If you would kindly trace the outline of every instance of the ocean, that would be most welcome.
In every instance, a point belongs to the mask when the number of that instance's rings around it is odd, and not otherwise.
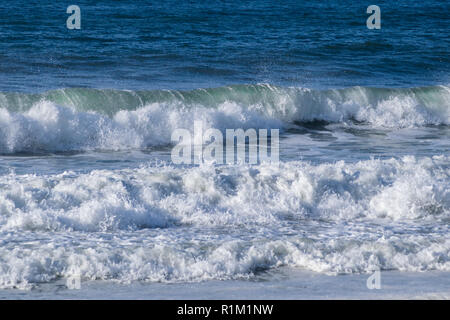
[[[85,1],[66,2],[11,0],[0,3],[0,298],[95,298],[108,299],[265,298],[278,299],[315,298],[450,298],[450,1],[376,1],[381,10],[381,29],[369,29],[366,24],[368,3],[352,1],[171,1]],[[279,129],[279,163],[176,164],[172,161],[173,131],[181,128],[193,133],[195,120],[201,123],[204,129]],[[67,29],[67,7],[72,4],[80,7],[81,29]],[[379,271],[381,286],[371,291],[366,280]]]

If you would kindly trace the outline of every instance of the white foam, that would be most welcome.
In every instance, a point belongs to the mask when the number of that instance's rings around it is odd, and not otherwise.
[[[33,246],[25,242],[22,248],[6,246],[0,247],[0,288],[18,288],[27,289],[36,284],[80,275],[82,280],[109,280],[127,283],[134,281],[169,282],[186,282],[210,280],[239,279],[252,277],[259,270],[284,266],[288,266],[332,275],[348,273],[369,273],[375,270],[422,271],[431,270],[450,271],[450,240],[431,240],[422,235],[406,235],[401,239],[395,236],[382,238],[374,241],[347,239],[328,239],[318,242],[305,239],[266,240],[262,239],[250,242],[238,241],[229,241],[207,246],[203,243],[191,242],[189,247],[177,239],[165,239],[161,236],[157,238],[160,245],[145,239],[133,240],[141,246],[126,241],[120,242],[117,237],[106,241],[91,239],[90,243],[81,239],[73,239],[72,242],[62,239]]]
[[[378,89],[358,87],[336,90],[321,91],[299,88],[280,88],[268,85],[260,85],[240,88],[228,88],[229,101],[225,93],[216,97],[212,96],[214,90],[225,90],[224,88],[205,90],[196,93],[202,97],[197,103],[185,101],[185,96],[173,93],[168,101],[144,104],[139,98],[137,107],[125,106],[121,110],[117,105],[110,108],[118,111],[112,114],[103,106],[97,109],[93,106],[84,104],[89,103],[83,95],[79,106],[71,99],[65,107],[44,99],[28,108],[19,107],[20,112],[9,110],[18,110],[4,103],[0,107],[0,152],[90,150],[95,149],[120,150],[170,144],[171,133],[178,128],[192,129],[194,121],[202,121],[205,129],[213,127],[223,131],[228,128],[282,129],[296,121],[309,121],[322,120],[332,122],[347,122],[351,120],[361,121],[373,127],[401,128],[431,125],[450,124],[450,88],[443,86],[418,89]],[[108,94],[100,91],[98,98]]]
[[[65,173],[56,175],[43,176],[10,174],[2,177],[0,230],[28,229],[97,231],[104,230],[135,229],[165,226],[171,221],[200,225],[236,225],[248,223],[276,223],[283,214],[293,214],[299,218],[324,218],[334,220],[350,220],[360,218],[386,218],[391,220],[448,218],[450,204],[448,170],[443,163],[448,163],[448,157],[442,156],[418,160],[413,157],[405,157],[400,160],[372,160],[349,164],[342,161],[332,164],[312,165],[306,162],[295,162],[281,163],[279,167],[267,165],[249,167],[235,166],[220,167],[204,166],[187,169],[170,167],[144,167],[139,169],[111,170],[96,170],[86,174]]]
[[[107,150],[117,150],[171,144],[171,133],[178,128],[184,128],[193,131],[194,121],[202,121],[205,129],[213,127],[225,131],[226,128],[278,128],[282,126],[279,120],[267,118],[254,111],[244,110],[236,104],[228,103],[224,104],[217,109],[210,109],[202,107],[186,109],[177,105],[168,105],[152,104],[134,111],[119,111],[113,118],[93,112],[78,112],[71,108],[61,107],[47,101],[43,101],[35,105],[29,110],[24,113],[14,113],[0,107],[0,151],[5,152],[36,151],[60,151],[100,149]]]
[[[435,270],[450,271],[450,241],[447,224],[450,216],[449,157],[420,158],[408,157],[398,159],[361,161],[353,164],[342,162],[314,165],[302,161],[283,163],[278,166],[263,165],[247,167],[243,166],[176,168],[169,166],[116,170],[98,170],[81,174],[70,172],[52,175],[17,175],[13,173],[2,177],[0,192],[0,231],[3,235],[0,250],[0,287],[28,287],[34,283],[51,281],[80,273],[84,279],[109,279],[123,282],[136,280],[157,281],[193,281],[247,277],[258,270],[285,265],[326,273],[370,272],[376,268],[410,271]],[[422,226],[428,226],[428,231],[415,232]],[[396,225],[402,225],[401,233],[395,232]],[[36,235],[46,240],[37,240]]]

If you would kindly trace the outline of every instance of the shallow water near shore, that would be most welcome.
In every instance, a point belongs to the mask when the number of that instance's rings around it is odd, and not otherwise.
[[[79,290],[68,290],[63,280],[57,286],[42,285],[32,291],[0,290],[0,299],[101,299],[140,300],[174,300],[190,298],[194,300],[209,299],[218,300],[222,299],[245,300],[324,299],[426,299],[449,299],[450,284],[441,280],[450,276],[447,272],[435,272],[419,273],[388,271],[381,273],[381,288],[369,290],[365,284],[369,275],[351,275],[327,276],[304,271],[284,269],[283,268],[271,274],[260,275],[258,280],[242,280],[212,281],[196,283],[187,283],[165,284],[156,283],[150,284],[137,283],[127,284],[116,284],[109,282],[99,282],[95,281],[84,283]]]

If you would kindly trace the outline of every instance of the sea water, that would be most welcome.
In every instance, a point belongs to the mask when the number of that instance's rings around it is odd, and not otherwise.
[[[376,297],[449,297],[450,247],[450,29],[448,1],[378,1],[382,14],[381,30],[366,29],[366,6],[350,1],[224,1],[120,1],[76,1],[81,9],[81,30],[66,29],[66,5],[52,1],[14,1],[0,3],[0,287],[1,298],[34,297],[80,297],[105,298],[228,298],[268,297],[273,298],[370,297],[365,281],[374,271],[381,271],[382,286]],[[193,132],[194,121],[200,121],[205,129],[280,129],[280,164],[176,165],[171,161],[172,132],[180,127]],[[81,291],[69,290],[65,281],[75,278],[80,280]]]

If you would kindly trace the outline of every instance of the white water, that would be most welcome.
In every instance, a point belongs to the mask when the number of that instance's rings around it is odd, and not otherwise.
[[[351,120],[362,122],[373,128],[409,128],[433,125],[450,125],[450,88],[443,86],[426,89],[383,90],[357,87],[339,90],[317,91],[298,88],[279,88],[267,85],[253,87],[233,88],[222,88],[205,90],[198,93],[200,101],[189,101],[180,93],[174,92],[164,101],[146,103],[134,92],[97,92],[100,97],[111,95],[107,100],[112,105],[98,105],[99,96],[92,101],[82,95],[74,97],[62,90],[63,104],[52,102],[45,94],[39,102],[30,101],[28,96],[8,100],[4,95],[0,102],[0,152],[5,153],[46,151],[101,150],[117,150],[136,149],[170,144],[171,133],[178,128],[186,128],[192,130],[194,120],[203,122],[203,127],[224,130],[228,128],[276,128],[285,129],[291,127],[293,122],[320,121],[347,123]],[[109,116],[105,114],[108,107],[117,111]],[[212,90],[220,90],[227,92],[219,95]],[[252,90],[256,90],[261,96],[256,96]],[[133,105],[127,105],[128,99]],[[114,100],[116,94],[118,102]]]
[[[364,280],[373,270],[392,271],[403,275],[423,273],[423,279],[436,273],[435,284],[444,284],[450,270],[450,187],[449,100],[448,87],[391,90],[362,88],[321,91],[261,85],[166,93],[172,98],[154,99],[165,92],[93,92],[63,90],[32,98],[26,95],[0,96],[0,286],[2,295],[14,296],[16,289],[32,289],[28,296],[43,290],[51,296],[69,277],[80,276],[82,284],[102,288],[111,282],[114,288],[150,285],[143,291],[165,290],[173,293],[188,282],[208,288],[219,280],[229,280],[225,286],[238,282],[238,287],[269,274],[268,283],[279,284],[277,277],[283,268],[320,275],[321,281],[345,274]],[[202,120],[204,128],[282,128],[279,166],[263,164],[251,166],[175,166],[170,163],[170,138],[173,130],[179,128],[192,129],[194,120]],[[444,285],[436,285],[436,291],[428,290],[427,295],[449,296]],[[166,282],[179,287],[165,287]],[[115,112],[107,112],[109,104]],[[331,281],[340,286],[342,280]]]
[[[0,193],[0,287],[5,288],[29,288],[38,283],[54,281],[62,277],[81,275],[84,280],[104,279],[122,282],[139,281],[157,281],[170,282],[246,278],[251,277],[259,270],[287,266],[328,274],[347,273],[366,273],[376,269],[405,271],[450,270],[450,240],[448,226],[450,216],[449,159],[443,155],[431,158],[406,157],[400,159],[362,161],[352,164],[340,162],[315,165],[305,162],[286,162],[277,167],[266,165],[248,167],[238,166],[178,168],[169,166],[144,166],[138,169],[98,170],[83,174],[73,172],[51,175],[18,175],[11,173],[2,177]]]

